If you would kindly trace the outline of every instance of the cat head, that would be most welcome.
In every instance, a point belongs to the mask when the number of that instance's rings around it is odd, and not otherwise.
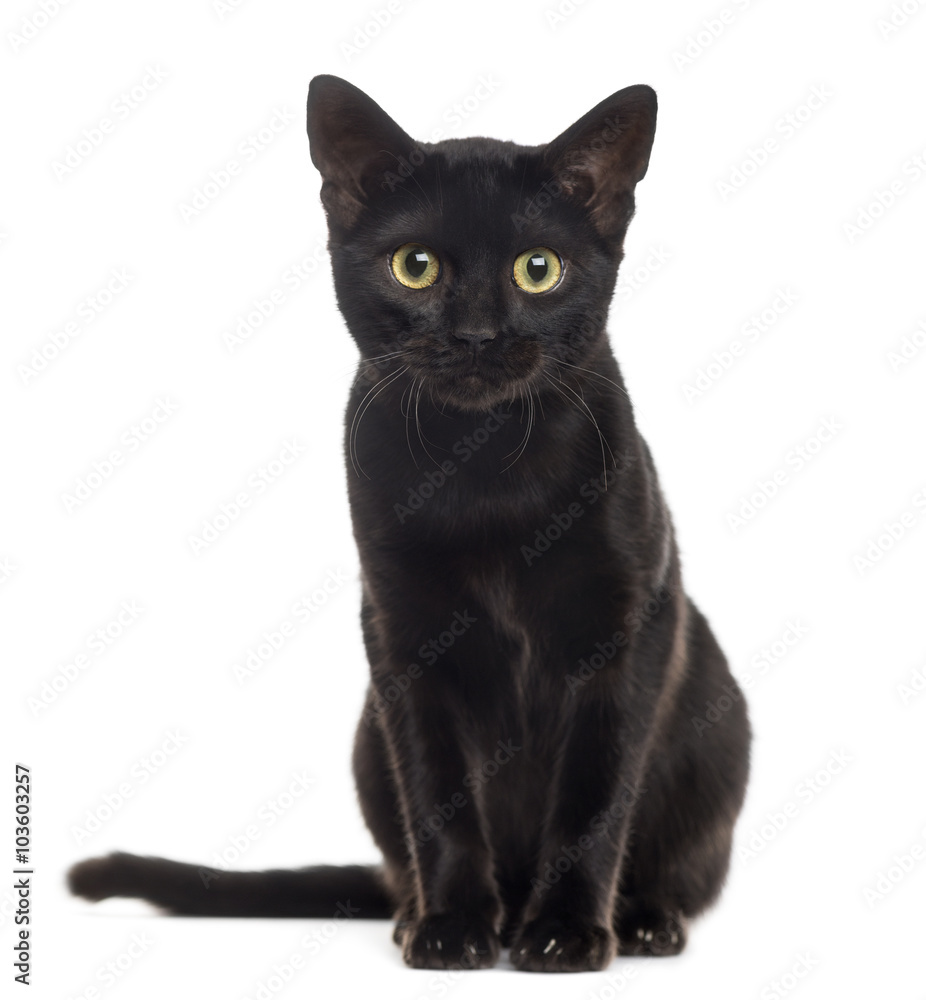
[[[309,84],[308,131],[312,160],[322,176],[321,197],[328,219],[332,265],[339,305],[364,359],[377,359],[374,378],[406,366],[409,379],[420,379],[434,400],[464,410],[486,410],[528,388],[541,392],[557,361],[582,366],[600,345],[628,225],[634,210],[634,187],[646,172],[655,129],[656,93],[646,85],[629,86],[607,98],[546,145],[532,147],[486,138],[448,139],[434,143],[416,142],[366,94],[339,77],[317,76]]]

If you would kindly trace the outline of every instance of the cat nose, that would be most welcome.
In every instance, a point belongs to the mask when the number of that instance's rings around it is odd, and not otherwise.
[[[455,330],[453,334],[454,338],[477,348],[486,343],[490,342],[496,338],[496,333],[491,330],[480,329],[476,330]]]

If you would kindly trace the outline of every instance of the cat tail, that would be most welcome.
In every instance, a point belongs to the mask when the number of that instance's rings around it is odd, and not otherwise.
[[[117,851],[107,856],[84,860],[71,867],[67,874],[68,887],[73,894],[94,901],[112,897],[142,898],[175,915],[242,917],[314,917],[325,918],[350,916],[366,919],[391,917],[396,907],[384,883],[381,869],[371,866],[318,866],[295,870],[230,871],[154,857],[143,857]]]

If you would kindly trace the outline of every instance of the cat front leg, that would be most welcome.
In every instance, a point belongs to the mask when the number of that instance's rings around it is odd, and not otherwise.
[[[492,855],[484,834],[477,803],[461,783],[469,768],[461,742],[459,720],[453,708],[460,703],[451,679],[456,667],[445,659],[438,670],[416,676],[397,699],[394,684],[388,703],[386,699],[391,676],[398,676],[398,669],[374,669],[374,688],[379,687],[385,706],[377,723],[382,727],[400,805],[405,839],[411,862],[415,898],[397,926],[396,935],[405,963],[416,968],[459,969],[487,968],[498,962],[501,904],[493,873]],[[389,661],[407,666],[410,658],[401,656]]]
[[[617,942],[612,924],[621,863],[625,853],[632,816],[643,791],[640,785],[640,766],[645,740],[647,708],[642,704],[630,706],[606,671],[576,691],[565,733],[560,767],[552,783],[551,810],[544,828],[540,859],[520,925],[511,947],[511,962],[522,971],[568,972],[604,969],[616,954]]]

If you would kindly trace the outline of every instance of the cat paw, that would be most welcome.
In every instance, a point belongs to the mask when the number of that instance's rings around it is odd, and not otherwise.
[[[401,936],[403,958],[406,964],[414,968],[445,969],[465,969],[488,968],[495,965],[499,957],[500,943],[499,938],[493,927],[482,918],[457,914],[439,914],[408,922],[400,932],[398,926],[396,933]]]
[[[654,907],[630,906],[619,917],[616,923],[620,954],[627,956],[646,956],[665,957],[679,954],[685,946],[687,939],[687,927],[685,919],[680,913]]]
[[[511,960],[516,969],[522,971],[545,972],[566,972],[597,971],[606,967],[615,955],[616,945],[614,936],[610,930],[601,926],[565,923],[560,920],[539,918],[527,924],[518,932],[511,946]]]

